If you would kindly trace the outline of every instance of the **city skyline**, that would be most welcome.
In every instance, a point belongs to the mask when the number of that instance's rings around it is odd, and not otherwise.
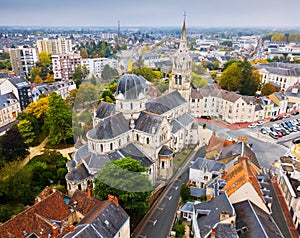
[[[103,2],[92,0],[85,1],[73,0],[74,1],[66,0],[62,1],[54,0],[50,2],[34,0],[23,1],[17,0],[0,0],[1,12],[0,21],[0,25],[5,26],[77,26],[81,27],[88,26],[116,26],[119,19],[121,26],[176,26],[181,25],[183,18],[183,12],[187,12],[187,23],[189,26],[210,27],[237,27],[250,26],[293,27],[300,26],[300,22],[297,18],[297,11],[300,7],[300,1],[294,0],[288,0],[284,2],[277,0],[256,0],[244,2],[237,0],[228,0],[225,4],[219,0],[215,0],[204,2],[195,0],[191,0],[187,2],[166,0],[162,1],[155,0],[144,2],[133,0],[123,1],[117,0],[113,2]]]

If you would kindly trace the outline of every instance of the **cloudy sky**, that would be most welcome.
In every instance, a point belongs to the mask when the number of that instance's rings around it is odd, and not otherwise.
[[[176,26],[181,25],[184,11],[187,13],[187,24],[190,26],[199,26],[203,27],[218,26],[272,26],[276,27],[293,26],[300,26],[300,0],[193,0],[0,0],[0,25],[61,26],[116,26],[119,19],[122,26]]]

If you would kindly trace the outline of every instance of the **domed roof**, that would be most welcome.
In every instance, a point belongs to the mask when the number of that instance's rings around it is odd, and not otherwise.
[[[125,74],[119,79],[116,92],[116,96],[122,93],[123,95],[125,100],[131,100],[138,99],[140,95],[140,93],[144,93],[148,88],[147,84],[147,80],[141,76],[138,76],[134,74]]]

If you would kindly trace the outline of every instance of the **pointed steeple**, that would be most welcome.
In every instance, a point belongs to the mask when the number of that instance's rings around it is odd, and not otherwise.
[[[182,34],[181,39],[182,41],[186,41],[186,27],[185,22],[186,18],[186,14],[184,11],[184,20],[182,30]]]

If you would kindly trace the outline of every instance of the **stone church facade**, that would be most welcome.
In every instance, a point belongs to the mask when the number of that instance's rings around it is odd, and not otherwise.
[[[190,145],[199,143],[199,127],[197,122],[189,113],[190,109],[189,105],[191,92],[190,82],[192,69],[192,61],[188,54],[185,21],[182,30],[182,34],[179,48],[174,57],[173,62],[172,77],[170,81],[168,92],[158,96],[150,83],[144,78],[131,73],[125,74],[119,79],[115,95],[116,103],[114,104],[103,102],[97,107],[93,120],[93,128],[87,132],[87,136],[88,142],[82,146],[75,152],[73,160],[67,163],[68,172],[66,176],[67,188],[70,195],[77,189],[86,190],[88,185],[92,184],[97,172],[109,161],[129,157],[139,161],[141,165],[146,167],[150,179],[155,186],[161,182],[169,179],[173,173],[173,155]]]

